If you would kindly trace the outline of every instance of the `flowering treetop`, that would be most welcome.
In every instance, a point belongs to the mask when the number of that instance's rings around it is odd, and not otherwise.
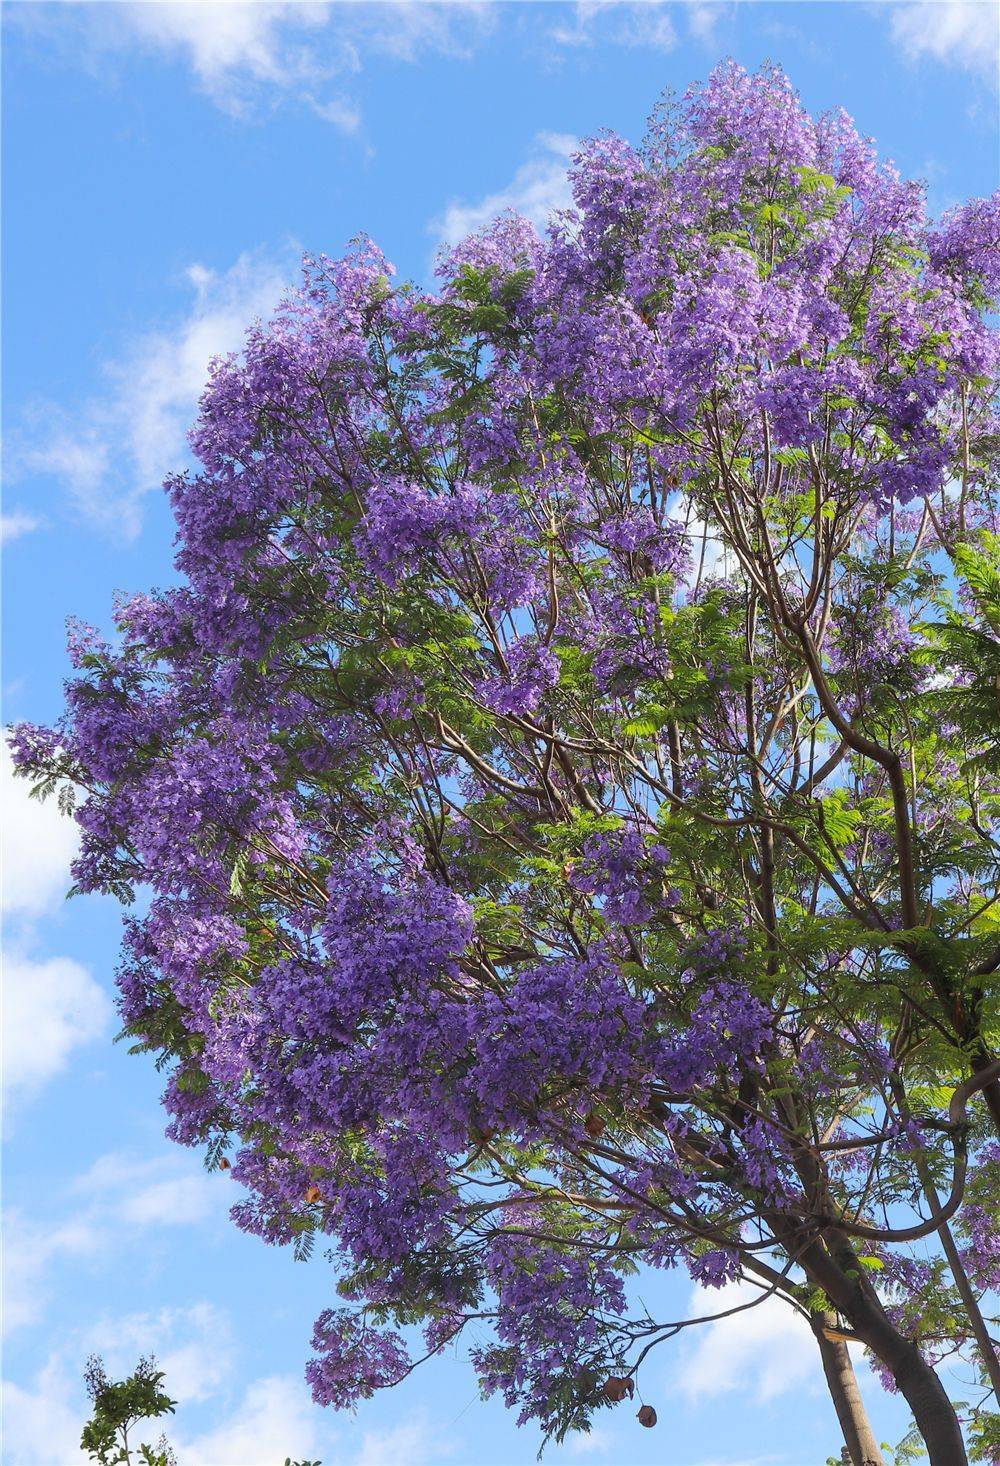
[[[725,67],[655,119],[642,151],[609,134],[582,146],[571,168],[574,204],[545,235],[508,216],[443,258],[435,291],[400,285],[375,245],[362,240],[344,260],[307,259],[302,286],[213,373],[191,438],[202,468],[171,482],[182,586],[120,601],[115,645],[77,626],[67,715],[57,730],[16,730],[21,770],[82,789],[80,888],[152,894],[145,915],[127,919],[120,987],[126,1029],[171,1064],[166,1100],[176,1139],[209,1145],[248,1191],[235,1220],[276,1243],[332,1237],[349,1306],[321,1314],[309,1373],[317,1399],[345,1406],[409,1371],[417,1325],[431,1354],[476,1319],[481,1383],[559,1436],[628,1392],[648,1348],[676,1329],[644,1312],[627,1287],[636,1268],[684,1265],[706,1285],[744,1276],[861,1339],[912,1406],[935,1461],[958,1461],[959,1426],[928,1361],[979,1335],[941,1267],[906,1251],[955,1217],[977,1241],[962,1275],[975,1296],[998,1279],[991,1205],[998,1155],[980,1144],[987,1115],[1000,1119],[990,975],[1000,962],[996,905],[1000,587],[996,550],[997,339],[986,315],[1000,288],[999,201],[978,201],[929,224],[920,185],[901,180],[841,112],[810,120],[783,74]],[[930,1325],[915,1301],[934,1281],[941,1304]]]

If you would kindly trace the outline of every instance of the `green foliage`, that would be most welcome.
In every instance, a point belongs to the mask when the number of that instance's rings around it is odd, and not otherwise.
[[[1000,1458],[1000,1413],[980,1408],[974,1412],[967,1428],[970,1461],[991,1466]]]
[[[136,1448],[129,1445],[129,1430],[137,1424],[174,1412],[176,1403],[162,1389],[164,1374],[155,1368],[153,1358],[141,1358],[132,1374],[122,1381],[110,1381],[100,1357],[92,1356],[88,1361],[85,1379],[93,1405],[93,1415],[83,1428],[80,1447],[100,1466],[130,1466],[134,1462],[146,1466],[177,1466],[174,1454],[162,1435],[155,1448],[144,1442]]]
[[[894,1447],[882,1442],[882,1448],[889,1456],[893,1466],[908,1466],[908,1463],[919,1461],[927,1455],[920,1432],[916,1424],[912,1423],[910,1428],[905,1435]]]

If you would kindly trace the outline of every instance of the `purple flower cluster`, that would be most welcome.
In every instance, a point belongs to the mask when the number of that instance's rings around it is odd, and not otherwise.
[[[350,1310],[325,1310],[315,1323],[312,1342],[317,1357],[306,1366],[306,1376],[317,1403],[342,1407],[353,1404],[360,1398],[369,1398],[376,1389],[395,1384],[409,1371],[410,1361],[399,1334],[359,1322]]]

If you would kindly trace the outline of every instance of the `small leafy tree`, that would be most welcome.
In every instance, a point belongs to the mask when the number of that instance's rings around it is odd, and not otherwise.
[[[307,260],[303,285],[237,357],[217,364],[192,438],[203,471],[172,481],[181,586],[121,601],[116,645],[76,626],[67,715],[58,729],[17,729],[15,759],[43,793],[67,783],[82,793],[79,888],[152,893],[147,914],[127,921],[120,986],[126,1032],[170,1067],[171,1134],[229,1167],[248,1194],[233,1210],[239,1225],[305,1255],[318,1234],[335,1242],[344,1304],[317,1320],[309,1375],[317,1401],[346,1407],[409,1374],[417,1328],[429,1357],[477,1323],[471,1359],[483,1386],[557,1438],[633,1397],[648,1353],[695,1321],[655,1317],[629,1285],[638,1270],[683,1266],[707,1288],[744,1278],[809,1321],[854,1462],[882,1458],[860,1402],[846,1345],[862,1341],[888,1385],[905,1395],[934,1466],[966,1461],[962,1426],[933,1366],[959,1349],[974,1349],[984,1386],[974,1432],[989,1440],[985,1394],[1000,1374],[987,1298],[998,1283],[1000,842],[997,340],[987,315],[1000,287],[998,201],[977,201],[929,224],[920,186],[901,180],[840,113],[813,121],[781,73],[726,67],[656,120],[642,152],[613,136],[586,144],[572,166],[574,206],[542,239],[526,221],[507,217],[442,260],[437,291],[393,286],[390,265],[365,241],[343,261]]]
[[[137,1447],[129,1444],[129,1433],[136,1425],[174,1412],[176,1404],[162,1389],[164,1374],[156,1368],[153,1358],[141,1358],[131,1375],[120,1381],[111,1381],[99,1356],[91,1356],[87,1363],[85,1382],[93,1407],[93,1414],[82,1431],[81,1446],[99,1466],[132,1466],[133,1462],[146,1466],[176,1466],[176,1457],[162,1435],[155,1447],[142,1443]]]

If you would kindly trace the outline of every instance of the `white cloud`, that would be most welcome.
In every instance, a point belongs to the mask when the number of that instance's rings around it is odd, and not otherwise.
[[[72,1190],[105,1210],[110,1221],[128,1231],[138,1227],[169,1227],[194,1224],[204,1221],[218,1209],[222,1183],[219,1177],[211,1175],[199,1166],[196,1170],[186,1153],[172,1149],[161,1156],[144,1159],[122,1153],[106,1154],[73,1183]]]
[[[102,483],[111,470],[112,446],[101,404],[92,404],[88,415],[73,421],[52,404],[47,403],[31,410],[28,415],[29,435],[23,440],[13,439],[8,468],[10,475],[19,477],[39,473],[50,475],[65,485],[79,503],[84,503],[99,493]]]
[[[319,1433],[326,1424],[301,1379],[275,1376],[251,1382],[238,1406],[211,1431],[185,1443],[178,1433],[174,1443],[180,1466],[270,1466],[290,1455],[294,1460],[323,1450],[325,1461],[330,1447],[329,1433]],[[432,1423],[426,1411],[419,1410],[392,1427],[364,1431],[359,1447],[346,1454],[339,1451],[335,1459],[338,1466],[436,1466],[454,1457],[461,1444],[453,1437],[445,1437]],[[172,1384],[165,1357],[160,1362]]]
[[[67,1067],[72,1052],[102,1036],[111,1020],[111,1004],[103,990],[83,965],[65,956],[40,957],[34,954],[34,921],[57,910],[71,881],[69,866],[79,842],[76,827],[51,798],[43,803],[29,797],[30,782],[15,777],[7,744],[0,745],[0,803],[3,809],[0,849],[2,868],[2,909],[5,933],[0,1007],[2,1014],[3,1089],[6,1098],[28,1098]]]
[[[928,57],[981,74],[995,85],[1000,69],[1000,10],[993,0],[894,0],[891,6],[891,35],[910,61]]]
[[[66,1067],[73,1051],[99,1038],[106,1032],[111,1016],[111,1001],[84,967],[69,957],[31,958],[7,949],[3,964],[2,1027],[3,1083],[6,1096],[32,1096]]]
[[[523,215],[542,229],[554,213],[569,206],[572,201],[566,166],[578,142],[572,135],[544,132],[535,138],[535,155],[519,167],[508,186],[475,202],[452,201],[430,228],[443,245],[452,246],[469,234],[485,227],[503,212],[511,210]]]
[[[0,544],[7,544],[30,533],[39,528],[42,522],[38,517],[24,511],[16,510],[10,513],[0,516]]]
[[[228,271],[218,272],[196,263],[185,271],[185,281],[194,298],[186,314],[169,327],[147,332],[102,369],[107,390],[74,414],[61,414],[51,407],[37,408],[22,442],[13,451],[14,468],[21,473],[46,473],[60,479],[85,514],[117,533],[131,538],[140,530],[142,497],[160,485],[167,474],[183,467],[188,454],[186,437],[212,358],[239,349],[247,324],[271,313],[290,276],[289,262],[244,253]]]
[[[247,1389],[237,1408],[214,1429],[186,1443],[171,1433],[180,1466],[271,1466],[289,1456],[296,1459],[312,1456],[319,1444],[315,1410],[306,1387],[298,1378],[274,1376],[255,1381]],[[408,1457],[395,1457],[395,1463]]]
[[[41,802],[30,797],[31,781],[15,776],[10,752],[5,741],[0,744],[0,802],[4,815],[0,832],[0,859],[2,863],[2,909],[5,917],[36,918],[57,909],[71,883],[70,866],[78,845],[78,831],[73,819],[60,812],[54,798]]]
[[[605,1455],[616,1444],[617,1438],[613,1433],[599,1428],[592,1428],[588,1433],[574,1432],[565,1441],[564,1448],[569,1455],[576,1457]]]
[[[337,73],[354,71],[353,54],[334,33],[331,46],[322,43],[335,7],[320,0],[173,0],[169,3],[132,0],[113,6],[85,5],[60,17],[58,26],[48,19],[35,26],[67,56],[74,41],[95,75],[105,73],[114,54],[138,52],[180,63],[189,73],[195,85],[218,107],[233,117],[249,118],[265,106],[290,98],[310,107],[347,133],[355,129],[354,109],[341,98],[315,98],[332,85]]]
[[[211,1199],[200,1177],[191,1176],[166,1180],[150,1184],[137,1194],[127,1198],[122,1205],[121,1214],[123,1221],[140,1225],[187,1225],[203,1219],[211,1211]]]
[[[732,572],[736,565],[735,558],[722,542],[717,530],[698,517],[695,505],[682,494],[676,494],[668,506],[668,518],[683,526],[691,561],[691,579],[700,578],[702,582],[717,575],[725,576]]]
[[[269,3],[265,0],[246,3],[242,0],[220,0],[220,4],[196,0],[183,3],[166,4],[132,3],[121,6],[120,17],[142,43],[171,52],[181,52],[204,89],[223,105],[234,102],[234,88],[245,80],[288,85],[312,71],[308,47],[296,47],[294,32],[315,30],[327,24],[330,6],[320,3]]]
[[[315,1449],[317,1434],[309,1415],[312,1409],[304,1386],[290,1378],[276,1377],[252,1383],[234,1414],[215,1430],[185,1443],[176,1432],[172,1417],[155,1421],[134,1433],[153,1444],[164,1431],[173,1446],[180,1466],[274,1466],[293,1450],[301,1457]],[[91,1459],[80,1450],[79,1440],[88,1402],[67,1376],[61,1361],[52,1359],[26,1389],[9,1380],[2,1384],[6,1447],[17,1466],[73,1466]],[[168,1372],[165,1386],[180,1399],[180,1389]],[[165,1369],[170,1360],[157,1357],[157,1366]],[[137,1363],[134,1357],[124,1368],[129,1371]]]
[[[808,1323],[785,1302],[773,1295],[745,1310],[697,1327],[690,1347],[671,1382],[693,1401],[737,1389],[750,1391],[760,1403],[815,1382],[820,1360]],[[696,1288],[690,1303],[690,1317],[703,1317],[762,1298],[760,1288],[741,1281],[718,1290]]]
[[[170,1433],[181,1466],[271,1466],[287,1457],[300,1460],[323,1450],[323,1460],[331,1460],[329,1427],[300,1378],[278,1375],[251,1382],[237,1406],[213,1430],[186,1441],[179,1431]],[[335,1466],[440,1466],[453,1457],[461,1443],[445,1437],[432,1425],[426,1412],[421,1409],[392,1427],[365,1431],[358,1448],[336,1454]],[[167,1374],[167,1385],[172,1383],[165,1357],[159,1361]]]

